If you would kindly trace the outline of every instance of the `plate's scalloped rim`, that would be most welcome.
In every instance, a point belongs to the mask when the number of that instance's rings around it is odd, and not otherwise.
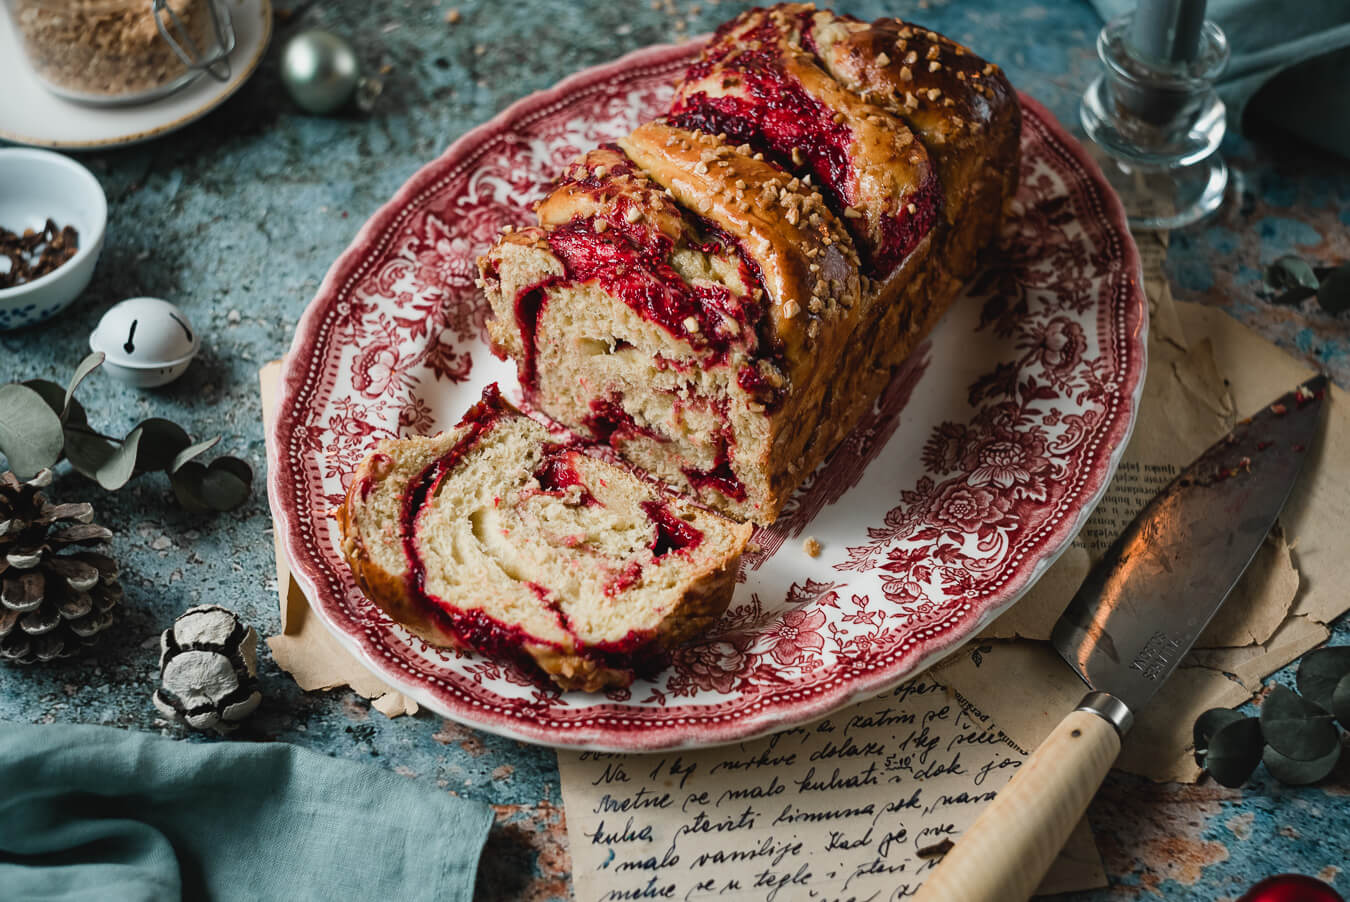
[[[923,650],[904,667],[873,671],[840,692],[822,688],[805,701],[737,716],[685,717],[672,713],[671,721],[694,722],[672,735],[669,730],[631,729],[621,732],[595,724],[589,727],[534,723],[467,704],[454,708],[434,691],[408,679],[404,670],[373,654],[359,638],[342,629],[319,604],[310,608],[345,649],[354,655],[390,686],[430,710],[484,731],[533,744],[597,751],[638,752],[700,748],[751,740],[793,725],[805,723],[871,697],[926,670],[953,653],[1020,599],[1068,548],[1106,492],[1133,432],[1146,375],[1148,318],[1141,259],[1127,225],[1125,213],[1094,160],[1041,103],[1019,92],[1020,101],[1099,186],[1106,218],[1121,240],[1126,270],[1133,274],[1133,306],[1125,308],[1125,340],[1132,343],[1140,363],[1124,377],[1135,382],[1120,389],[1128,408],[1116,424],[1115,443],[1103,466],[1092,466],[1097,483],[1070,522],[1060,523],[1021,584],[956,627],[915,642]],[[323,311],[317,302],[350,277],[374,240],[415,196],[440,177],[448,161],[465,156],[522,117],[551,104],[582,87],[637,66],[658,66],[690,53],[699,43],[695,41],[680,45],[662,44],[633,51],[614,61],[576,72],[550,89],[521,98],[487,122],[465,133],[440,155],[417,170],[364,225],[329,270],[299,322],[282,371],[275,413],[266,425],[269,502],[295,578],[308,600],[318,595],[317,581],[297,547],[301,539],[293,528],[298,512],[288,502],[287,493],[296,490],[290,473],[280,466],[280,436],[275,433],[309,362],[298,353],[317,335]]]

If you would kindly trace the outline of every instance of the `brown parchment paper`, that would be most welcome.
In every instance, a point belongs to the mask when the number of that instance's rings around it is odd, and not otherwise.
[[[761,900],[901,898],[912,893],[939,859],[944,842],[956,840],[1028,756],[987,716],[926,675],[830,717],[755,741],[714,749],[646,755],[558,752],[577,902],[638,898]],[[1086,825],[1081,823],[1040,889],[1054,893],[1107,885],[1101,862]]]

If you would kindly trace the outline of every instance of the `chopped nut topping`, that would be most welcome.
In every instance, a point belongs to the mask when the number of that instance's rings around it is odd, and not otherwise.
[[[910,82],[913,78],[912,71],[909,66],[902,66],[900,72],[900,80],[903,82]]]
[[[643,218],[643,213],[635,206],[629,206],[624,215],[627,222],[631,223],[635,223]]]
[[[843,211],[844,217],[852,219],[862,218],[863,214],[858,210],[851,206],[846,206]]]
[[[782,314],[785,319],[791,319],[797,316],[800,312],[800,304],[794,300],[788,300],[783,305]]]
[[[683,321],[684,328],[687,332],[696,333],[700,331],[700,326],[698,320],[692,316],[688,316]]]
[[[929,63],[928,72],[935,72],[941,70],[941,63],[935,60]]]
[[[803,549],[806,554],[813,558],[818,557],[822,549],[821,543],[813,537],[808,537],[804,540]]]
[[[883,67],[888,66],[891,60],[889,56],[884,51],[876,56],[876,64]]]
[[[925,58],[929,60],[935,60],[939,58],[940,48],[936,45],[932,45],[925,54]]]
[[[940,89],[932,88],[927,91],[927,96],[930,101],[936,101],[941,95]]]
[[[903,62],[907,65],[914,65],[918,59],[917,53],[914,51],[910,51],[905,55]]]
[[[793,147],[791,154],[792,163],[796,166],[801,166],[805,164],[805,159],[799,147]]]
[[[917,208],[916,204],[912,203],[907,204],[906,210],[909,214],[913,215],[917,212]]]

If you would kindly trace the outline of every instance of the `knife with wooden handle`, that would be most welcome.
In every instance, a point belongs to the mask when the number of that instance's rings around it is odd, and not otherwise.
[[[1146,506],[1091,572],[1053,629],[1052,644],[1091,690],[1026,762],[921,886],[917,902],[1013,902],[1029,898],[1085,811],[1120,750],[1121,741],[1139,711],[1177,667],[1252,560],[1287,500],[1309,449],[1317,439],[1328,385],[1323,375],[1302,384],[1239,426],[1195,461]]]

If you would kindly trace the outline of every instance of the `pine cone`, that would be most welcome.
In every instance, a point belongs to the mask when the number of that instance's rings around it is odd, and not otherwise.
[[[70,656],[96,641],[97,635],[113,623],[112,609],[122,598],[117,565],[111,557],[88,549],[69,551],[70,546],[98,546],[113,536],[111,530],[92,524],[93,510],[90,504],[51,504],[41,492],[53,480],[51,470],[43,470],[25,484],[10,472],[0,473],[0,659],[26,664]]]

